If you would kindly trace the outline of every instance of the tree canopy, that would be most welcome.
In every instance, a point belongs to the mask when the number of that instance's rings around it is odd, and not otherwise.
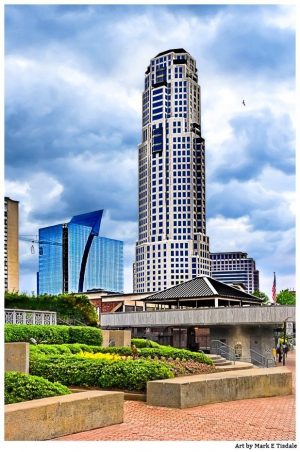
[[[261,299],[264,303],[267,303],[269,301],[269,297],[265,293],[258,290],[255,290],[252,294],[252,295],[257,297]]]
[[[276,303],[283,305],[295,305],[296,303],[296,293],[293,291],[288,290],[290,289],[286,289],[280,291],[276,298]]]
[[[45,294],[36,296],[13,292],[5,292],[5,308],[18,309],[40,310],[43,311],[45,310],[57,312],[58,324],[63,323],[82,323],[91,326],[96,326],[98,322],[98,318],[96,310],[86,295],[68,294],[51,295]]]

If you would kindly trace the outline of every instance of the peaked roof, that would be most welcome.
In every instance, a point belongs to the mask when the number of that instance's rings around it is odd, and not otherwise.
[[[144,301],[167,300],[181,299],[202,298],[210,297],[235,298],[259,303],[263,302],[258,298],[233,287],[218,281],[208,276],[200,276],[152,295],[144,299]]]
[[[92,234],[98,236],[99,234],[100,226],[103,213],[103,209],[101,210],[95,211],[77,215],[72,217],[69,223],[73,223],[81,225],[88,226],[92,228]]]

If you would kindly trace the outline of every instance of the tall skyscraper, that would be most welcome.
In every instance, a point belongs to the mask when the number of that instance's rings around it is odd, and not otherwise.
[[[74,216],[69,223],[61,224],[39,229],[39,254],[38,293],[43,294],[75,293],[97,288],[119,292],[123,292],[123,242],[99,236],[100,225],[103,211],[102,210]]]
[[[19,202],[11,199],[9,197],[5,197],[4,202],[4,289],[7,291],[19,291]]]
[[[212,277],[217,280],[227,284],[242,283],[246,286],[246,291],[251,294],[256,290],[259,290],[259,272],[256,268],[256,264],[254,259],[249,257],[247,253],[243,252],[219,252],[217,253],[211,253],[211,265]]]
[[[190,54],[183,49],[173,49],[160,53],[152,59],[145,73],[145,87],[143,95],[142,142],[139,147],[139,237],[136,246],[136,259],[133,271],[135,292],[159,291],[202,274],[210,275],[209,241],[206,231],[205,180],[205,143],[201,133],[200,89],[195,61]]]

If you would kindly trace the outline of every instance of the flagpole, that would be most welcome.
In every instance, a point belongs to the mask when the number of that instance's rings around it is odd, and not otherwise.
[[[272,290],[272,294],[273,304],[276,304],[276,273],[274,272],[273,271],[274,275]]]

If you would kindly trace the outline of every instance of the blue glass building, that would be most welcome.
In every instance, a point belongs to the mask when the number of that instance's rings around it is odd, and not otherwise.
[[[69,223],[61,224],[39,229],[39,257],[38,290],[40,294],[46,293],[51,294],[84,292],[96,288],[119,292],[123,292],[123,242],[99,236],[100,227],[103,210],[80,215],[74,216]]]

